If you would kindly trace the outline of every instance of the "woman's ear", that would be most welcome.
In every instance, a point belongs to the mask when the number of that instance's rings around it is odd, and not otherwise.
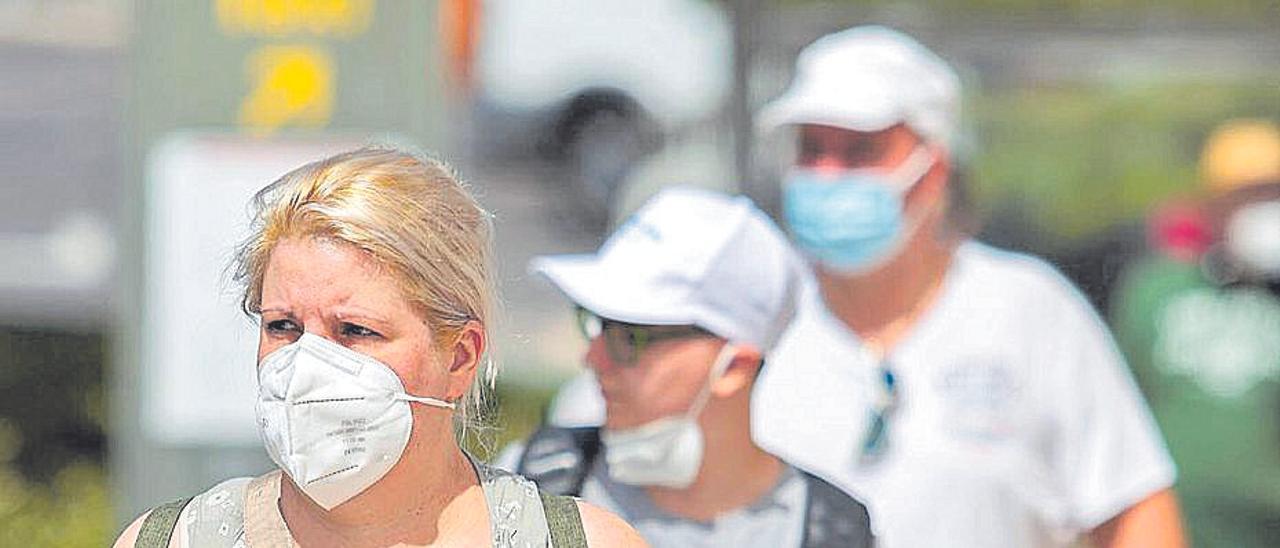
[[[460,328],[452,344],[445,349],[448,366],[447,372],[449,379],[447,397],[452,401],[461,398],[469,389],[474,380],[487,344],[486,334],[482,324],[474,320],[468,322]]]
[[[730,397],[744,389],[750,390],[759,371],[762,363],[762,353],[757,349],[750,346],[739,346],[735,355],[723,374],[710,388],[713,395],[720,398]]]

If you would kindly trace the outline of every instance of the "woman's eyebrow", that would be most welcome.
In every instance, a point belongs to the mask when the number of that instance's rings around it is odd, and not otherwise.
[[[354,319],[372,320],[372,321],[384,324],[391,324],[390,320],[371,311],[360,309],[358,310],[342,310],[336,311],[332,314],[337,320],[344,321]]]

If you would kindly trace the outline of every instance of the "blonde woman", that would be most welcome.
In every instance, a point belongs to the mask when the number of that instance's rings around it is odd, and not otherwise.
[[[572,499],[544,496],[528,480],[477,463],[459,447],[457,436],[478,404],[484,384],[475,378],[486,367],[487,321],[493,297],[488,217],[446,166],[395,150],[367,148],[308,164],[284,176],[257,194],[253,233],[238,252],[236,279],[244,284],[243,307],[260,321],[258,422],[268,453],[281,469],[260,477],[231,479],[193,498],[163,505],[141,516],[122,533],[115,546],[195,547],[252,546],[641,546],[636,532],[612,514]]]

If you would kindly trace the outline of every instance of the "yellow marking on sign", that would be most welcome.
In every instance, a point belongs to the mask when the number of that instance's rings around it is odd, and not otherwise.
[[[241,104],[239,116],[240,124],[254,134],[267,135],[286,125],[317,128],[326,126],[331,119],[335,85],[334,64],[327,53],[310,46],[291,45],[287,46],[265,46],[252,53],[246,61],[252,88]]]
[[[306,34],[317,36],[352,37],[365,33],[372,23],[376,0],[217,0],[214,7],[219,30],[228,35],[247,35],[278,38]]]

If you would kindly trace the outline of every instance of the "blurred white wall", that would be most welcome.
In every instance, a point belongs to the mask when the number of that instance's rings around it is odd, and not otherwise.
[[[129,0],[0,0],[0,42],[18,42],[83,47],[114,47],[121,46],[126,37],[132,4]]]

